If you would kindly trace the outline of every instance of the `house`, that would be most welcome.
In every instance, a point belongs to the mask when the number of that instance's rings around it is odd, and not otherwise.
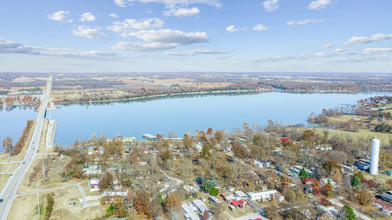
[[[115,190],[121,190],[122,186],[120,182],[116,179],[113,181],[113,186]]]
[[[198,220],[200,219],[196,213],[194,211],[190,205],[186,204],[182,204],[182,211],[184,212],[184,216],[186,220]]]
[[[254,164],[259,167],[262,168],[264,166],[263,163],[259,162],[261,161],[255,160],[254,159]]]
[[[130,153],[131,149],[131,146],[129,145],[124,145],[123,148],[125,153]]]
[[[386,192],[381,195],[381,199],[388,202],[392,202],[392,191],[388,191]]]
[[[223,193],[220,195],[226,202],[230,202],[229,203],[235,200],[235,197],[231,194]]]
[[[308,177],[307,177],[302,180],[303,184],[312,184],[313,182],[312,178]]]
[[[384,213],[388,215],[391,215],[392,213],[392,205],[388,204],[384,202],[380,199],[378,199],[374,202],[373,206],[378,207],[376,208],[380,208],[380,210]]]
[[[217,204],[221,203],[222,201],[213,196],[210,195],[209,198],[210,201]]]
[[[96,191],[100,189],[99,186],[99,181],[101,181],[97,178],[92,178],[89,180],[89,184],[91,188],[90,191]]]
[[[242,198],[239,202],[243,205],[241,206],[244,207],[248,204],[247,201],[246,201],[243,199]]]
[[[199,199],[195,200],[191,203],[202,213],[204,213],[205,210],[207,210],[207,212],[210,212],[210,209]]]
[[[94,151],[94,149],[90,147],[89,149],[88,147],[88,154],[89,156],[93,155]]]
[[[237,208],[243,208],[243,204],[238,201],[234,200],[236,201],[232,201],[231,204],[232,205]]]
[[[124,137],[123,140],[123,142],[132,142],[136,141],[136,138],[134,137]]]
[[[87,175],[98,174],[102,174],[102,172],[101,165],[95,164],[91,164],[93,165],[86,164],[83,169],[83,172]]]
[[[284,196],[280,193],[275,193],[275,195],[274,196],[277,201],[281,202],[285,200]]]
[[[197,143],[196,142],[195,147],[198,152],[201,152],[202,150],[202,144],[201,143]]]
[[[234,196],[240,199],[246,199],[247,197],[247,196],[244,192],[240,191],[235,191],[234,194]]]
[[[262,159],[263,158],[259,158],[255,161],[259,161],[257,162],[262,163],[263,166],[268,167],[270,166],[270,162]]]
[[[255,192],[251,192],[247,194],[247,197],[252,200],[254,201],[257,200],[264,199],[262,200],[269,199],[270,199],[272,195],[273,196],[278,192],[275,190],[268,190],[270,191]]]
[[[128,190],[124,191],[118,190],[115,190],[111,191],[104,191],[101,196],[104,197],[108,196],[112,197],[119,196],[124,197],[129,195]]]
[[[159,138],[157,136],[149,134],[142,134],[143,138],[149,141],[159,141]]]
[[[348,165],[340,164],[343,169],[348,172],[354,172],[354,168],[353,167]]]
[[[231,192],[235,191],[233,190],[235,189],[231,186],[228,186],[227,189]]]

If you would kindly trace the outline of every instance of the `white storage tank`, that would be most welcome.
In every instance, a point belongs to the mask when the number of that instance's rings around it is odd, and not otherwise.
[[[380,140],[378,139],[373,139],[372,142],[371,151],[371,155],[370,168],[369,170],[372,175],[377,175],[378,173],[379,154],[380,148]]]

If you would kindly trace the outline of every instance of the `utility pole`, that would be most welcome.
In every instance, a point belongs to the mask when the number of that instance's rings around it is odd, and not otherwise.
[[[43,173],[44,180],[46,177],[45,172],[44,159],[42,159]]]
[[[38,211],[38,215],[40,215],[40,208],[39,203],[38,190],[37,192],[37,201]]]

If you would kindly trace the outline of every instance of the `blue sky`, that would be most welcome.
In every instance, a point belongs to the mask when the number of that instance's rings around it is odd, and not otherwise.
[[[0,72],[174,72],[182,71],[197,72],[201,71],[226,72],[392,72],[392,5],[391,0],[189,0],[22,0],[4,0],[0,9]]]

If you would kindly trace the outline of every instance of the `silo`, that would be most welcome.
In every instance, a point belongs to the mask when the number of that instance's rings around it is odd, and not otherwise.
[[[380,140],[378,139],[374,139],[372,140],[371,153],[370,170],[369,170],[372,175],[377,175],[378,173],[379,154],[380,148]]]

